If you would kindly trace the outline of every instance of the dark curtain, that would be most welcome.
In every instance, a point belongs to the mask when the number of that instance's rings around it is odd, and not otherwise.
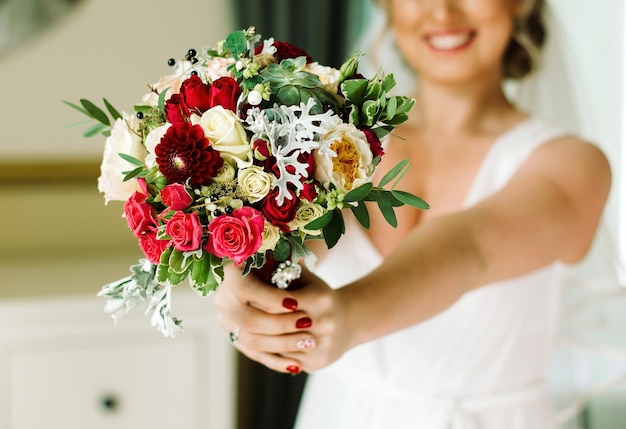
[[[365,11],[364,0],[237,0],[232,3],[237,29],[244,29],[254,25],[263,39],[272,37],[276,40],[290,43],[304,49],[313,59],[321,64],[338,68],[350,54],[364,18]],[[238,429],[292,429],[306,377],[303,373],[295,376],[273,372],[241,355],[238,361],[238,420],[237,425]]]

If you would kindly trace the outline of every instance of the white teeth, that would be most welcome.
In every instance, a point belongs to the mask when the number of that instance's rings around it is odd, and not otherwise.
[[[460,33],[456,34],[433,36],[429,36],[427,39],[430,45],[437,49],[445,50],[449,50],[457,48],[465,44],[470,38],[470,33]]]

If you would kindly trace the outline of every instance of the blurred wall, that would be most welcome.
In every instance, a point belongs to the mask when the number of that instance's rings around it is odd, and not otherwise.
[[[83,97],[100,103],[103,95],[120,110],[130,110],[147,90],[147,86],[169,72],[168,59],[183,57],[188,49],[214,44],[233,30],[230,6],[228,0],[132,0],[84,0],[73,12],[43,35],[33,39],[0,60],[0,79],[4,82],[0,106],[0,224],[4,226],[0,251],[0,298],[78,293],[95,295],[101,285],[129,274],[128,267],[141,256],[134,238],[128,232],[120,203],[112,202],[107,206],[95,187],[104,141],[102,137],[82,138],[83,127],[64,128],[69,124],[85,120],[80,114],[62,103],[61,99],[76,102]]]

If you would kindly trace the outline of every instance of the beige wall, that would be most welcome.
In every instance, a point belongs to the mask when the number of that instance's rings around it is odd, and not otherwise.
[[[169,72],[167,58],[183,56],[189,48],[212,45],[234,29],[227,0],[86,0],[74,13],[42,37],[21,48],[0,62],[0,79],[3,83],[0,108],[0,167],[25,162],[90,162],[96,165],[101,157],[104,140],[98,137],[87,140],[81,137],[82,128],[62,128],[68,124],[83,120],[79,113],[62,104],[61,100],[77,101],[80,97],[99,101],[103,95],[120,110],[131,109],[146,91],[147,86]],[[51,179],[38,182],[7,181],[0,170],[0,224],[3,230],[0,240],[0,298],[76,293],[95,294],[103,284],[127,275],[128,269],[141,255],[121,216],[122,204],[113,202],[106,206],[96,187],[97,167],[92,176],[77,182],[56,182],[54,172]]]

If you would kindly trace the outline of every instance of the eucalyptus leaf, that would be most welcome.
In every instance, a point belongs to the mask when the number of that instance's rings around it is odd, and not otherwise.
[[[165,99],[168,92],[170,88],[166,88],[160,92],[158,99],[158,108],[160,112],[164,112],[165,110]]]
[[[340,238],[345,232],[345,225],[343,217],[339,209],[336,209],[331,212],[333,215],[331,220],[327,226],[323,228],[323,233],[324,239],[326,244],[329,249],[335,246]]]
[[[93,118],[105,125],[110,126],[110,121],[106,113],[90,101],[86,99],[80,99],[81,104],[89,114]]]
[[[333,217],[333,211],[328,211],[318,218],[307,224],[305,227],[308,230],[316,230],[323,229],[330,222]]]
[[[126,161],[134,165],[144,167],[144,163],[136,158],[124,153],[118,153],[119,156]]]
[[[426,210],[430,208],[428,203],[422,199],[408,192],[395,190],[390,190],[394,197],[403,203],[411,206],[417,208]]]
[[[397,227],[397,219],[393,207],[392,203],[386,198],[378,198],[376,201],[381,212],[384,217],[389,224],[393,227]]]
[[[368,210],[366,204],[361,201],[355,206],[349,206],[352,212],[355,217],[364,228],[369,229],[370,225],[370,219]]]
[[[124,176],[123,181],[125,182],[139,176],[140,178],[145,169],[142,167],[138,167],[130,171],[125,171],[121,173],[125,175]]]
[[[83,137],[87,137],[86,138],[94,136],[101,133],[104,130],[108,128],[108,126],[100,123],[97,123],[87,128],[83,133]]]
[[[82,107],[78,105],[68,101],[62,100],[62,102],[78,111],[87,116],[91,117],[90,113],[85,109]]]
[[[348,192],[344,197],[343,202],[351,202],[360,201],[364,199],[368,195],[374,185],[370,182],[368,182]]]
[[[115,120],[120,119],[123,117],[106,98],[103,98],[103,102],[109,113],[112,117]]]
[[[408,159],[404,159],[397,164],[390,170],[385,174],[379,183],[378,187],[382,188],[390,182],[404,169],[405,169],[408,163]]]
[[[247,50],[247,42],[246,37],[244,31],[236,31],[229,34],[226,39],[225,42],[227,48],[232,54],[235,58],[239,58],[245,54]]]

